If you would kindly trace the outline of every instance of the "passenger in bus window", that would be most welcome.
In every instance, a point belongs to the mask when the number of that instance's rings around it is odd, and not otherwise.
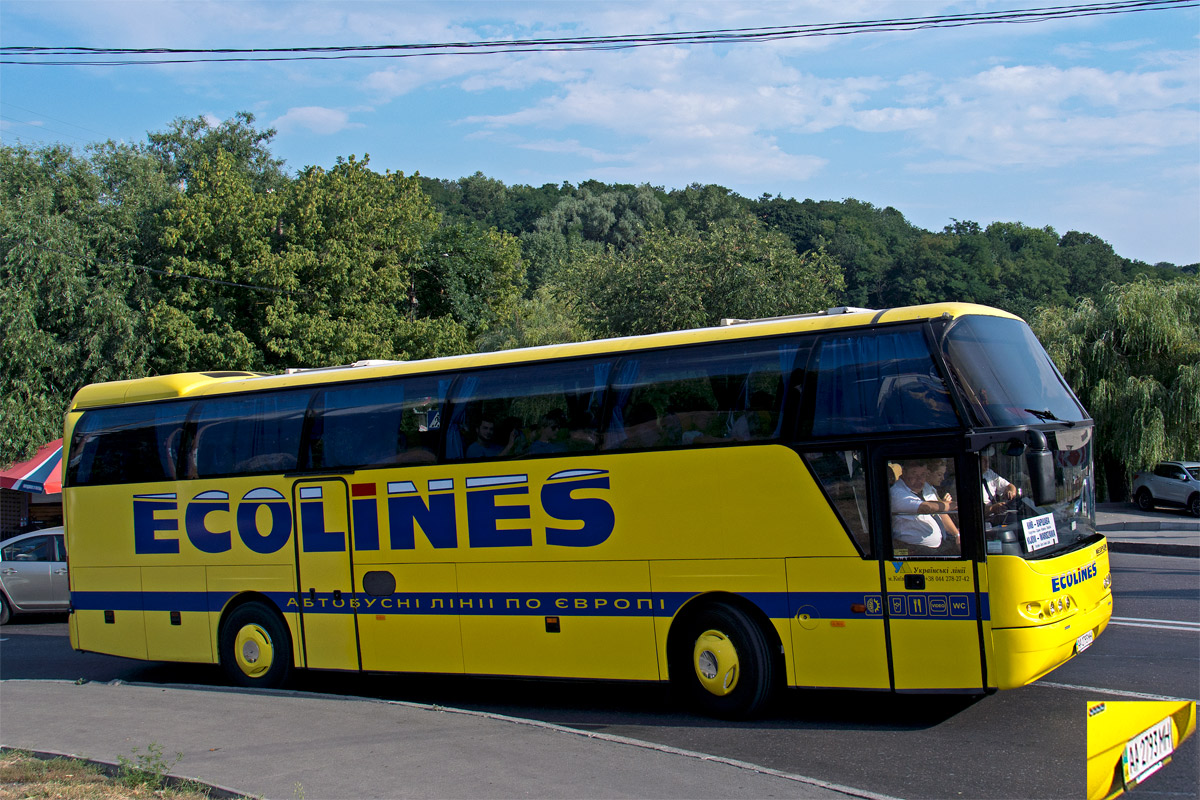
[[[892,514],[892,532],[896,556],[958,555],[959,551],[958,532],[948,514],[956,511],[957,507],[949,493],[939,496],[932,482],[939,480],[945,473],[944,459],[917,459],[900,462],[901,474],[889,491]]]
[[[476,440],[466,449],[466,458],[483,458],[506,457],[512,453],[517,443],[517,430],[515,426],[510,433],[506,445],[502,445],[495,440],[496,428],[495,418],[486,416],[481,418],[476,430]]]
[[[947,460],[939,458],[931,468],[929,482],[934,489],[934,494],[944,500],[951,503],[956,510],[957,506],[946,487],[953,486],[954,480],[952,475],[947,481]],[[952,554],[958,554],[961,539],[956,520],[957,514],[955,510],[949,513],[939,514],[938,519],[945,533],[953,539]],[[943,537],[943,547],[951,547],[951,542]]]
[[[528,450],[528,454],[539,454],[565,452],[567,448],[566,443],[559,439],[559,434],[565,420],[562,412],[558,409],[553,409],[541,417],[539,423],[537,437]]]

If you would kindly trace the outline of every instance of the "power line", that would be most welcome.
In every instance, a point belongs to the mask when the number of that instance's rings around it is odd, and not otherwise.
[[[1114,0],[1102,2],[1001,11],[818,24],[585,37],[562,37],[464,42],[424,43],[322,47],[177,49],[173,48],[100,48],[65,46],[0,46],[0,55],[36,59],[32,60],[0,59],[0,64],[51,66],[106,66],[238,62],[261,62],[425,57],[439,55],[485,55],[513,53],[616,50],[655,46],[756,43],[801,38],[961,27],[990,24],[1025,24],[1097,16],[1200,7],[1200,0]],[[41,60],[47,56],[65,56],[72,60]]]

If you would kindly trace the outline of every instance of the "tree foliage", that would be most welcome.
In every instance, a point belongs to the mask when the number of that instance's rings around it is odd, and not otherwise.
[[[126,191],[126,175],[139,172],[136,153],[110,147],[94,164],[58,146],[34,151],[20,146],[0,148],[0,421],[0,464],[30,457],[39,445],[62,436],[63,414],[72,393],[85,383],[126,378],[144,372],[147,356],[139,318],[131,304],[145,278],[126,266],[127,245],[138,233],[142,203],[154,204],[152,187],[139,198]],[[127,203],[113,203],[112,198],[123,195]]]
[[[1031,324],[1097,424],[1098,460],[1110,494],[1122,498],[1134,472],[1166,459],[1200,457],[1200,279],[1190,278],[1168,282],[1143,279],[1125,285],[1109,284],[1098,300],[1086,299],[1070,310],[1056,307],[1039,309]]]
[[[577,300],[585,324],[599,335],[627,335],[714,325],[723,317],[748,318],[814,311],[831,305],[843,287],[840,268],[821,250],[798,256],[788,239],[748,216],[715,226],[707,232],[689,228],[677,232],[662,228],[651,229],[638,249],[623,251],[611,247],[601,252],[587,251],[572,267],[561,289]]]

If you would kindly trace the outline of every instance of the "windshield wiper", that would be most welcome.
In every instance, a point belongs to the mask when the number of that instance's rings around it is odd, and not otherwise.
[[[1025,407],[1024,411],[1038,417],[1042,422],[1050,421],[1063,423],[1068,427],[1073,427],[1076,423],[1073,421],[1063,420],[1059,418],[1049,410],[1038,410]]]

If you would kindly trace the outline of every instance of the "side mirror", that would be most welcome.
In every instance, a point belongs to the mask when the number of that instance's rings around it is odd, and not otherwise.
[[[1056,498],[1055,476],[1053,456],[1049,449],[1045,435],[1039,431],[1028,430],[1029,447],[1025,452],[1034,502],[1039,506],[1052,504]]]

